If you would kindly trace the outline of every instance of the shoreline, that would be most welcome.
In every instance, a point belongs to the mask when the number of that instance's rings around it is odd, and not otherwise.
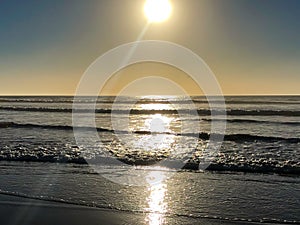
[[[290,167],[286,166],[282,167],[277,167],[265,165],[266,166],[250,165],[229,165],[211,163],[205,170],[210,172],[231,173],[239,173],[262,174],[272,175],[293,176],[300,177],[300,167]],[[42,158],[37,158],[33,156],[28,157],[26,156],[14,159],[1,158],[2,156],[0,155],[0,163],[4,162],[36,163],[54,163],[63,164],[86,165],[97,165],[97,161],[91,162],[88,163],[84,158],[72,159],[68,159],[56,160],[55,156]],[[117,159],[121,162],[129,166],[143,166],[147,167],[155,165],[156,163],[161,161],[155,161],[151,163],[147,161],[138,161],[139,163],[132,162],[125,159]],[[180,170],[187,171],[204,171],[199,168],[199,163],[193,162],[187,162]],[[103,166],[112,165],[116,165],[113,159],[104,157],[99,157],[99,161]],[[179,162],[175,160],[173,161],[167,161],[162,165],[169,169],[173,169],[177,167],[171,166]]]
[[[75,205],[68,203],[61,203],[48,201],[44,200],[32,199],[15,196],[0,194],[0,207],[1,223],[8,225],[41,225],[39,224],[48,225],[60,224],[79,225],[87,224],[91,225],[108,224],[115,225],[136,224],[155,225],[145,219],[150,213],[146,213],[123,211],[112,209],[102,209],[85,206]],[[205,218],[170,215],[165,215],[164,219],[165,223],[160,224],[199,224],[216,225],[220,224],[237,225],[280,224],[278,223],[270,223],[266,222],[262,223],[257,222],[245,221],[225,220],[210,218]]]

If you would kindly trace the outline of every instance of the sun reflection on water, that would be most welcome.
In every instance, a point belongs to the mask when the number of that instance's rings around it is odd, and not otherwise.
[[[143,121],[143,126],[146,130],[151,132],[151,134],[142,136],[139,136],[138,139],[134,139],[134,140],[132,144],[135,148],[136,149],[140,149],[147,152],[158,153],[162,154],[165,153],[169,153],[172,148],[172,145],[176,144],[175,143],[175,137],[171,135],[167,135],[167,133],[171,133],[171,130],[169,129],[171,121],[173,120],[173,118],[169,118],[160,114],[155,114],[148,117],[148,118]]]
[[[148,119],[145,120],[145,127],[152,132],[156,132],[161,133],[166,132],[170,132],[170,123],[172,122],[173,118],[171,118],[164,116],[160,114],[153,114],[155,115],[151,115]]]
[[[164,183],[164,179],[166,178],[165,172],[159,171],[153,171],[148,174],[147,179],[147,180],[150,185],[149,189],[148,189],[150,193],[147,199],[148,204],[148,208],[144,209],[150,213],[146,216],[145,220],[147,224],[152,225],[161,225],[165,224],[165,213],[167,213],[167,210],[168,206],[166,201],[165,200],[166,195],[167,191],[167,184]]]
[[[147,110],[174,110],[174,108],[170,103],[166,102],[167,103],[151,103],[143,104],[139,105],[138,109]]]

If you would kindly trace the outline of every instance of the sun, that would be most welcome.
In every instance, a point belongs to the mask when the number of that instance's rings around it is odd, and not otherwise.
[[[150,23],[155,23],[162,22],[166,20],[170,17],[172,10],[172,6],[169,0],[147,0],[144,6],[144,11],[147,18]]]

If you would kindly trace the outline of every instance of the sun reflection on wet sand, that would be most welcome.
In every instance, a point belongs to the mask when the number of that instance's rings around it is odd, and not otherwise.
[[[145,217],[146,224],[153,225],[161,225],[165,224],[165,215],[164,215],[167,211],[168,206],[166,201],[165,200],[166,195],[167,191],[167,184],[164,183],[164,179],[166,178],[165,172],[159,171],[153,171],[153,172],[148,173],[147,180],[150,185],[149,189],[150,193],[147,199],[148,204],[148,208],[144,209],[150,213]]]

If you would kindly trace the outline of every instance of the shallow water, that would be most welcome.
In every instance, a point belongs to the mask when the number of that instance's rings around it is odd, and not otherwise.
[[[157,185],[141,187],[120,185],[109,181],[93,171],[93,169],[87,165],[40,163],[0,162],[1,184],[1,193],[12,195],[23,196],[51,201],[72,203],[82,205],[139,213],[148,212],[148,224],[163,224],[165,216],[183,216],[193,218],[216,218],[222,220],[264,222],[271,221],[279,223],[291,222],[296,224],[300,222],[299,212],[300,186],[300,177],[294,177],[264,174],[222,173],[184,171],[180,172],[160,170],[156,169],[148,172],[154,176],[162,176],[168,173],[173,173],[171,178]],[[117,170],[113,166],[101,168],[102,174]]]

